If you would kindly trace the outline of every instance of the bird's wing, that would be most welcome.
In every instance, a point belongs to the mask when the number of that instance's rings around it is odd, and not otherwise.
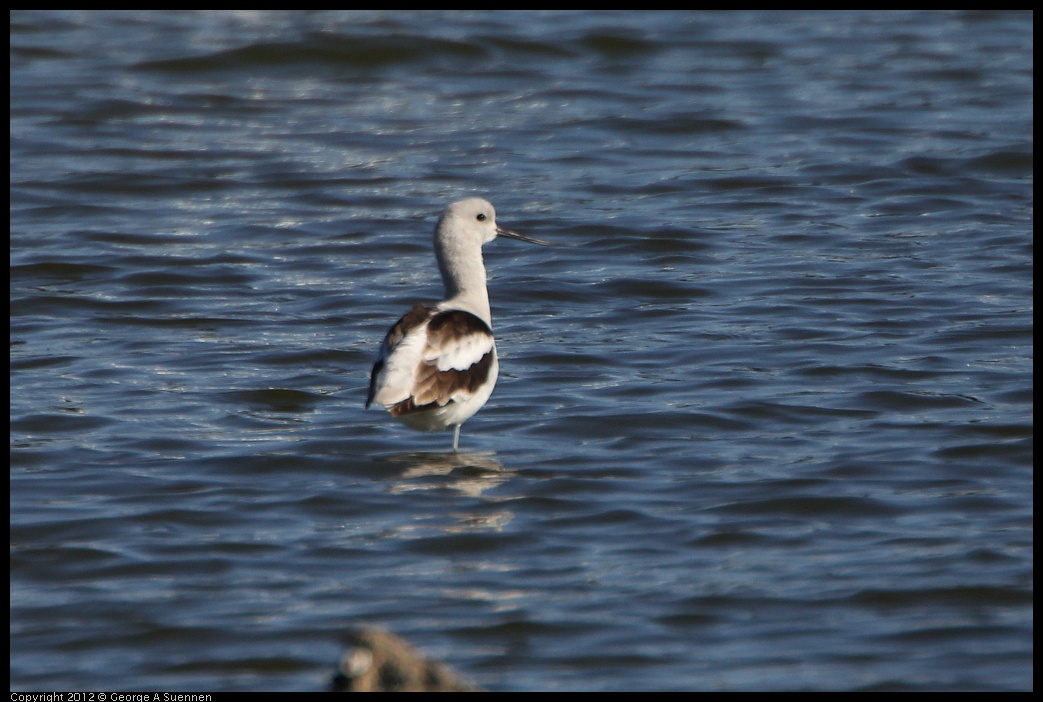
[[[462,400],[476,392],[488,380],[496,352],[492,330],[482,319],[464,310],[439,311],[418,305],[403,317],[387,335],[380,358],[374,366],[367,405],[375,401],[389,409],[393,415],[398,416],[445,405],[455,400]]]
[[[369,408],[373,402],[389,407],[409,397],[413,386],[415,367],[423,351],[426,334],[425,329],[429,320],[437,311],[433,308],[417,304],[393,325],[383,340],[378,357],[372,369],[368,394],[365,406]]]

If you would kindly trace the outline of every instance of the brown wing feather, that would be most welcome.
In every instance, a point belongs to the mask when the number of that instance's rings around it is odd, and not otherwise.
[[[473,314],[460,310],[452,310],[438,313],[431,317],[427,327],[429,356],[434,356],[437,349],[450,347],[455,339],[465,338],[471,335],[479,335],[481,343],[488,343],[491,349],[467,369],[438,370],[437,359],[421,361],[417,374],[416,386],[413,395],[390,409],[392,415],[397,416],[445,405],[452,401],[454,395],[462,390],[472,394],[487,381],[495,353],[492,331],[485,322]]]

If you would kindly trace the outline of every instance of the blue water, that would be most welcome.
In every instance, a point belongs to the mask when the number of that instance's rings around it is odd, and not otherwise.
[[[327,687],[352,626],[383,626],[490,690],[1031,690],[1033,586],[1032,423],[1033,14],[1023,12],[362,12],[12,11],[11,30],[11,690],[318,690]],[[449,452],[451,434],[418,434],[363,406],[370,367],[384,332],[411,304],[441,296],[429,235],[445,204],[475,194],[492,200],[502,226],[570,246],[547,249],[501,239],[485,247],[502,376],[489,404],[463,427],[460,455]]]

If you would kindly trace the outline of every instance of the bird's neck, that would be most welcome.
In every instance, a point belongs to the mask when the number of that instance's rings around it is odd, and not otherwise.
[[[438,306],[444,309],[462,309],[473,313],[484,321],[491,327],[491,313],[487,287],[486,272],[480,249],[466,250],[466,247],[453,247],[442,245],[437,247],[436,253],[445,288],[445,301]]]

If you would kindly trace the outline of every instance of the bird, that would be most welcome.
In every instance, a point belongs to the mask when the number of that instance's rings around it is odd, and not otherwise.
[[[434,305],[417,304],[402,316],[386,334],[371,372],[366,408],[377,404],[410,428],[429,432],[453,429],[453,451],[458,451],[461,425],[481,409],[490,397],[497,379],[499,367],[491,314],[482,246],[500,236],[550,247],[549,242],[516,233],[497,224],[495,209],[487,200],[475,197],[452,203],[441,214],[434,231],[434,248],[445,291],[445,299]]]

